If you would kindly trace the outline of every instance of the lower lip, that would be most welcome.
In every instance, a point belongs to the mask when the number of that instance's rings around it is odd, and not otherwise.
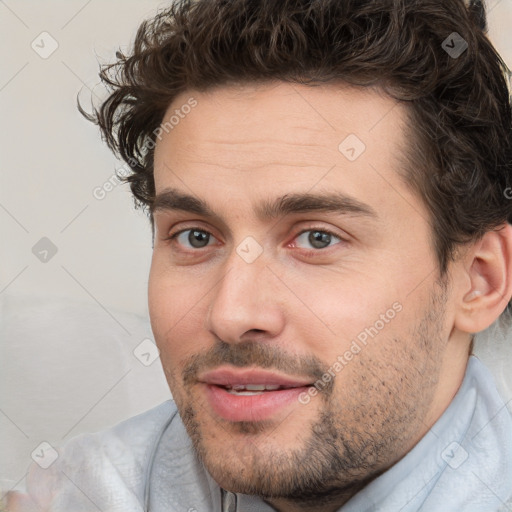
[[[308,390],[308,386],[270,391],[266,391],[260,394],[254,395],[235,395],[228,392],[225,388],[215,385],[203,384],[209,403],[216,414],[225,419],[231,421],[261,421],[269,418],[291,403],[298,403],[298,399],[300,394]]]

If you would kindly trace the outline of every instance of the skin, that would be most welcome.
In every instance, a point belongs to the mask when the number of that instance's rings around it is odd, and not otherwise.
[[[334,511],[369,482],[409,452],[446,409],[461,384],[468,358],[471,322],[461,322],[462,297],[472,289],[472,254],[451,265],[447,280],[441,280],[431,240],[428,214],[421,200],[404,183],[398,173],[401,151],[408,137],[405,109],[377,90],[328,85],[314,87],[277,83],[222,87],[206,92],[186,91],[170,105],[166,118],[193,96],[198,105],[168,133],[163,132],[155,150],[155,183],[157,195],[170,187],[205,201],[217,217],[209,217],[192,212],[161,209],[154,210],[155,238],[149,285],[149,304],[152,326],[169,386],[192,441],[211,476],[228,491],[260,495],[278,511]],[[296,401],[263,422],[230,422],[214,414],[197,379],[199,372],[231,362],[246,368],[270,368],[285,375],[315,379],[331,367],[363,330],[373,324],[396,303],[402,309],[337,373],[331,384],[304,404]],[[293,193],[326,193],[341,192],[371,207],[375,215],[310,211],[263,219],[256,214],[259,203]],[[367,148],[355,161],[349,161],[337,147],[350,134],[356,134]],[[263,253],[250,264],[235,249],[250,235],[260,244]],[[192,228],[205,231],[207,246],[192,247],[187,231],[171,240],[168,236]],[[313,245],[307,235],[323,229],[334,233],[323,248]]]

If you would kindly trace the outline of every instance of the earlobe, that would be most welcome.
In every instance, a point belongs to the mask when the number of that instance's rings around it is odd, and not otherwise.
[[[469,249],[464,257],[466,268],[465,288],[461,292],[462,298],[457,309],[455,321],[455,327],[464,332],[475,333],[484,330],[496,320],[504,310],[512,295],[512,226],[507,223],[487,233]],[[469,287],[467,286],[468,280],[469,276]]]

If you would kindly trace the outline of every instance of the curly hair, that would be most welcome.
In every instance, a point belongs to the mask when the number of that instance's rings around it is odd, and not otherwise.
[[[205,91],[217,86],[280,80],[308,85],[339,81],[360,87],[377,86],[393,98],[407,105],[409,135],[402,177],[424,202],[430,214],[432,242],[443,275],[458,246],[478,239],[486,232],[512,220],[512,201],[507,191],[512,191],[512,119],[507,67],[487,37],[485,11],[480,1],[472,0],[468,6],[463,0],[218,0],[178,0],[140,25],[128,56],[117,51],[117,61],[100,67],[100,77],[110,93],[101,106],[89,114],[79,107],[83,115],[98,125],[108,146],[130,166],[131,174],[123,179],[130,183],[136,206],[148,209],[152,223],[151,206],[155,196],[153,169],[154,146],[165,112],[178,94],[190,90]],[[459,56],[449,52],[456,40],[468,45]]]

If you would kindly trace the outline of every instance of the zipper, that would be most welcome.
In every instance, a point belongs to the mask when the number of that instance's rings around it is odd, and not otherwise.
[[[221,512],[237,512],[238,509],[237,504],[237,498],[236,494],[232,493],[221,488]]]

